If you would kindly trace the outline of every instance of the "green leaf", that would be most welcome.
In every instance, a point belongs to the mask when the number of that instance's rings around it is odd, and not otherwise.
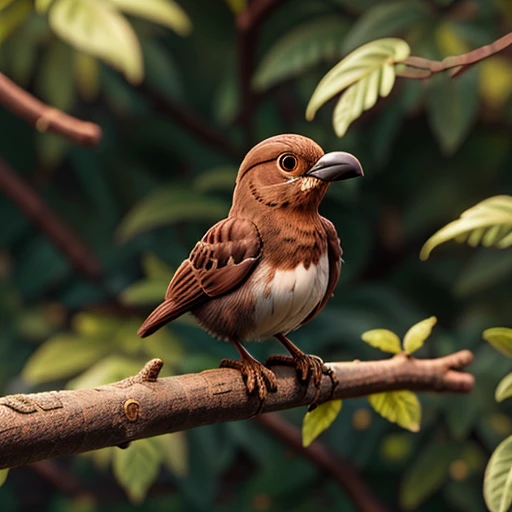
[[[351,53],[327,73],[318,85],[310,99],[306,112],[306,119],[311,121],[320,107],[331,98],[345,90],[335,108],[333,116],[333,123],[336,134],[340,137],[344,135],[350,123],[358,117],[364,111],[373,107],[379,96],[385,97],[389,94],[393,86],[395,78],[394,64],[407,58],[410,52],[408,44],[404,40],[393,38],[385,38],[368,43]]]
[[[175,432],[177,433],[168,434],[155,438],[160,442],[162,451],[164,455],[164,463],[169,470],[176,476],[183,479],[188,473],[188,457],[187,438],[185,432]]]
[[[317,407],[311,412],[307,412],[303,419],[302,432],[302,438],[303,446],[306,447],[310,445],[315,439],[333,423],[341,410],[342,406],[342,400],[333,400],[322,404]]]
[[[348,52],[373,39],[388,36],[395,36],[425,20],[427,12],[424,5],[417,1],[411,0],[402,0],[385,3],[371,8],[353,24],[349,33],[344,40],[343,48],[344,52]]]
[[[415,393],[408,391],[394,391],[390,392],[385,392],[369,395],[368,398],[369,402],[376,412],[389,421],[396,423],[402,427],[413,432],[418,432],[420,428],[421,414],[421,406]]]
[[[107,340],[113,336],[123,324],[122,319],[108,314],[98,313],[81,312],[74,315],[72,321],[73,330],[85,337],[92,338],[98,338],[107,339]]]
[[[9,471],[9,469],[2,469],[4,470],[0,470],[0,487],[4,484],[7,478]]]
[[[512,277],[512,258],[509,251],[484,250],[475,253],[464,267],[458,276],[454,288],[454,293],[459,297],[466,297],[484,290],[507,283]]]
[[[149,488],[156,479],[160,470],[160,466],[164,458],[164,454],[161,448],[161,444],[157,438],[148,438],[139,440],[132,442],[128,448],[116,450],[114,454],[113,465],[113,469],[114,475],[119,484],[124,488],[132,503],[137,504],[141,503],[144,499]]]
[[[153,194],[143,200],[130,211],[123,220],[117,231],[117,235],[120,241],[124,242],[137,235],[155,228],[181,221],[203,219],[214,221],[218,220],[227,214],[229,207],[226,202],[199,195],[173,186],[160,188]]]
[[[45,14],[48,10],[53,1],[54,0],[35,0],[35,11],[41,14]]]
[[[451,79],[447,74],[438,74],[429,79],[427,90],[427,110],[429,123],[439,143],[444,154],[451,155],[460,147],[477,117],[478,111],[478,71],[475,67],[456,79]]]
[[[153,253],[144,253],[142,260],[142,266],[145,274],[148,278],[153,279],[157,279],[165,281],[169,281],[173,277],[174,271],[169,265],[159,258]]]
[[[490,459],[485,472],[483,489],[485,502],[490,512],[507,512],[510,508],[512,504],[512,436],[501,442],[493,453]]]
[[[41,345],[30,358],[23,369],[22,377],[33,384],[48,382],[71,376],[86,368],[109,352],[109,346],[104,340],[87,338],[69,334],[61,334],[51,338]]]
[[[495,399],[497,402],[501,402],[507,398],[512,397],[512,373],[507,374],[500,382],[497,387],[495,393]]]
[[[0,0],[0,11],[4,9],[12,3],[13,3],[14,0]],[[36,0],[36,4],[38,1],[39,0]]]
[[[98,57],[125,74],[127,80],[133,83],[139,83],[143,77],[143,68],[141,51],[137,37],[127,20],[116,10],[112,4],[104,0],[55,0],[49,12],[49,22],[52,29],[58,36],[79,51]]]
[[[203,172],[194,180],[194,187],[200,192],[209,192],[213,190],[233,191],[238,170],[238,169],[233,166],[224,166],[218,167]]]
[[[39,70],[36,81],[36,92],[44,101],[52,106],[64,111],[70,111],[73,105],[75,96],[74,92],[73,75],[72,71],[73,51],[65,44],[58,40],[54,40],[47,48],[39,64]]]
[[[264,56],[256,71],[253,81],[254,90],[262,91],[287,79],[295,77],[323,61],[330,61],[342,56],[341,42],[348,28],[348,23],[339,17],[327,16],[295,27],[278,40]]]
[[[155,305],[163,300],[169,281],[170,280],[158,279],[143,279],[132,284],[122,291],[120,295],[121,301],[125,304],[135,306]]]
[[[361,335],[362,340],[374,347],[386,352],[397,354],[402,351],[401,347],[400,338],[392,331],[385,329],[375,329],[366,332]]]
[[[142,366],[140,362],[128,357],[117,354],[103,358],[80,375],[68,382],[66,387],[69,389],[90,389],[119,381],[130,376],[136,375],[140,370]]]
[[[401,485],[399,498],[401,506],[405,509],[415,509],[428,497],[441,488],[449,473],[450,464],[460,455],[461,449],[460,445],[435,442],[428,445],[414,460],[413,464],[407,471]]]
[[[512,358],[512,328],[498,327],[490,328],[484,331],[482,337],[487,341],[495,348],[500,352],[508,357]]]
[[[81,52],[75,51],[74,56],[74,64],[73,68],[74,72],[74,77],[77,89],[81,97],[90,102],[97,98],[100,90],[100,66],[98,60],[90,55],[85,54]]]
[[[173,0],[103,0],[111,4],[121,11],[146,19],[170,28],[180,35],[185,36],[191,32],[192,26],[190,20],[184,10]]]
[[[0,44],[19,28],[25,21],[32,10],[32,0],[17,0],[17,1],[8,6],[2,13],[0,17]]]
[[[423,346],[424,343],[430,335],[433,328],[437,321],[437,317],[433,316],[431,317],[419,322],[410,328],[405,335],[403,342],[404,350],[407,354],[411,354]]]
[[[467,242],[473,246],[480,244],[486,247],[506,248],[512,245],[512,196],[500,195],[486,199],[462,213],[459,219],[450,223],[438,231],[426,241],[420,252],[420,259],[426,260],[434,248],[447,241],[453,239],[460,243]]]

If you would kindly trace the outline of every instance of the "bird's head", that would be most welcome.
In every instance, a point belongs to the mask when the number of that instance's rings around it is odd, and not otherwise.
[[[285,208],[297,210],[316,210],[325,194],[330,182],[363,176],[363,170],[358,160],[349,153],[341,152],[324,153],[321,147],[311,139],[299,135],[287,134],[272,137],[261,142],[249,151],[242,163],[238,173],[233,203],[235,209],[250,207],[254,202],[268,208]]]

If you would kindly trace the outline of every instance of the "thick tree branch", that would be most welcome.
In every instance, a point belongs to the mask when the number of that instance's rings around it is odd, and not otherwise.
[[[231,369],[216,369],[194,374],[159,379],[158,375],[163,363],[157,359],[149,362],[138,375],[110,385],[92,389],[9,396],[0,399],[0,469],[21,465],[53,457],[69,455],[110,446],[122,445],[134,440],[216,423],[246,419],[254,416],[261,406],[256,396],[248,396],[239,372]],[[473,376],[460,370],[471,362],[473,355],[467,349],[439,359],[419,360],[401,354],[387,360],[367,362],[335,363],[330,364],[340,384],[333,391],[330,378],[325,375],[318,391],[312,384],[307,387],[298,384],[293,368],[275,367],[278,380],[278,391],[268,397],[261,412],[282,410],[336,398],[352,398],[382,391],[404,389],[443,392],[470,392],[474,383]]]
[[[4,74],[0,73],[0,105],[22,118],[35,127],[38,131],[43,132],[50,131],[63,136],[78,144],[86,146],[93,146],[99,143],[102,136],[101,128],[96,124],[77,119],[53,107],[46,105],[26,91],[21,88],[8,78]]]

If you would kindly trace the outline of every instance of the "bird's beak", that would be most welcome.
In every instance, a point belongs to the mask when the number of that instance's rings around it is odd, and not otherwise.
[[[311,169],[307,172],[305,176],[318,178],[318,179],[329,182],[348,179],[365,175],[360,163],[353,155],[345,152],[330,152],[321,157]]]

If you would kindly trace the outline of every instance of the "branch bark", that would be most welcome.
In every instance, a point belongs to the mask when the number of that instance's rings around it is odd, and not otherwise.
[[[91,146],[98,144],[102,136],[101,128],[97,124],[80,120],[42,102],[21,88],[0,72],[0,105],[28,122],[41,132],[49,131],[63,136],[80,145]]]
[[[246,419],[255,416],[261,405],[257,397],[247,395],[244,383],[236,370],[222,369],[208,370],[200,373],[158,379],[163,362],[156,359],[151,361],[135,376],[113,384],[93,389],[51,392],[28,395],[12,395],[0,399],[0,469],[17,466],[53,457],[64,456],[110,446],[123,445],[134,440],[216,423]],[[274,367],[278,380],[278,391],[270,395],[263,405],[262,412],[272,412],[329,400],[358,397],[378,392],[403,389],[443,392],[470,392],[474,383],[473,375],[461,371],[473,358],[471,351],[464,350],[442,358],[427,360],[419,360],[400,354],[388,360],[365,362],[335,363],[330,364],[338,379],[339,385],[333,390],[329,376],[325,376],[318,391],[311,383],[308,387],[300,385],[292,368]]]

